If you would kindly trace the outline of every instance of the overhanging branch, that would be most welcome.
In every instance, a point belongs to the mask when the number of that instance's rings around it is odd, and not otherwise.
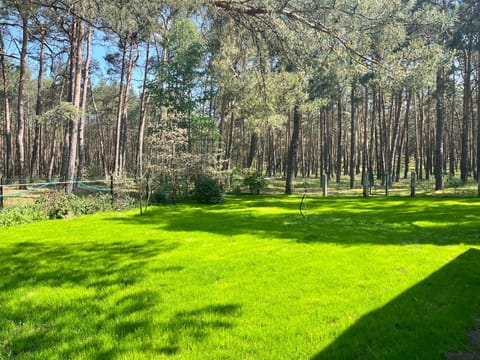
[[[352,54],[370,64],[377,64],[376,60],[362,53],[353,47],[346,39],[341,36],[334,30],[316,19],[313,19],[302,15],[300,11],[288,5],[288,1],[284,2],[284,6],[274,9],[268,9],[264,7],[252,5],[247,1],[217,0],[210,0],[209,3],[215,7],[222,9],[230,14],[245,15],[257,18],[272,17],[275,15],[280,16],[308,27],[318,32],[322,33],[331,37]]]

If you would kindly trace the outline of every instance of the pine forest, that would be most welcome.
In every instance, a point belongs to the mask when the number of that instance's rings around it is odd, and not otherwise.
[[[104,178],[108,177],[141,179],[147,176],[174,190],[181,181],[203,173],[221,178],[237,171],[256,171],[266,177],[283,179],[286,193],[293,193],[295,178],[320,178],[323,174],[332,182],[348,179],[350,187],[357,186],[366,172],[393,184],[415,172],[418,179],[432,179],[437,190],[444,188],[446,180],[454,178],[463,183],[480,180],[480,2],[475,0],[178,0],[1,0],[0,5],[0,175],[5,183],[23,186],[36,180]]]

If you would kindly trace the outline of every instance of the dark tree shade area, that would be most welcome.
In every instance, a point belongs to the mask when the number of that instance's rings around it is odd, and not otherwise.
[[[26,184],[37,179],[76,179],[114,175],[119,178],[152,176],[172,185],[191,176],[228,174],[237,169],[252,169],[266,176],[286,178],[285,193],[293,193],[294,177],[325,177],[338,182],[346,176],[352,188],[366,171],[394,183],[414,172],[419,180],[433,179],[437,190],[442,189],[447,178],[457,178],[464,183],[480,175],[480,2],[475,0],[396,1],[256,0],[150,1],[60,0],[4,0],[0,2],[0,175],[6,183]]]

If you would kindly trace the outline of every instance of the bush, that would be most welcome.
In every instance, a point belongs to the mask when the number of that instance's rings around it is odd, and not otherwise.
[[[82,197],[77,196],[73,194],[59,193],[52,193],[36,201],[36,205],[40,206],[50,219],[59,219],[71,216],[78,216],[87,214],[91,214],[102,211],[107,211],[112,210],[111,199],[110,195],[107,194],[93,195]]]
[[[11,208],[7,208],[0,211],[0,226],[9,226],[30,223],[37,221],[49,219],[41,206],[37,205],[31,206],[26,206],[24,205]]]
[[[104,211],[110,211],[113,209],[111,203],[111,196],[108,194],[99,194],[80,197],[73,194],[68,194],[60,192],[52,192],[38,199],[31,205],[16,206],[11,208],[7,208],[0,211],[0,226],[9,226],[29,223],[42,220],[53,219],[61,219],[73,216],[77,216]]]
[[[194,199],[202,203],[211,204],[215,204],[222,203],[224,199],[222,192],[222,187],[218,182],[211,178],[207,176],[200,176],[195,179]]]
[[[266,187],[267,183],[265,179],[260,172],[256,171],[252,171],[252,172],[247,173],[243,181],[244,186],[248,186],[251,194],[259,194],[261,190],[262,190]]]

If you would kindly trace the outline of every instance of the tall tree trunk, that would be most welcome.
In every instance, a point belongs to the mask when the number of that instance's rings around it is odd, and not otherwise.
[[[34,139],[31,159],[30,168],[30,177],[32,180],[34,176],[39,175],[39,171],[37,161],[40,148],[41,128],[40,122],[38,118],[42,113],[42,100],[43,102],[42,94],[43,72],[44,64],[44,60],[45,38],[47,33],[46,29],[42,29],[41,34],[40,44],[39,63],[39,67],[37,81],[37,91],[36,112],[36,116],[34,128]]]
[[[355,104],[355,92],[356,84],[354,83],[352,84],[350,100],[351,104],[350,131],[350,164],[349,168],[350,184],[350,189],[354,189],[355,179],[355,167],[356,161],[355,157],[356,137],[356,127]]]
[[[253,131],[250,136],[250,141],[249,152],[247,158],[247,168],[251,168],[252,167],[254,158],[257,151],[258,145],[258,135],[256,131]]]
[[[412,95],[412,91],[409,91],[408,94],[405,113],[404,124],[404,129],[405,145],[404,162],[405,160],[404,179],[407,179],[410,168],[410,132],[409,130],[410,126],[410,115]]]
[[[137,181],[142,178],[143,174],[143,152],[144,136],[146,119],[148,99],[149,100],[147,91],[148,73],[149,66],[150,46],[150,41],[148,38],[146,45],[146,49],[144,73],[143,83],[141,97],[140,111],[140,115],[137,136],[137,142],[135,162],[135,178]]]
[[[341,173],[343,154],[342,155],[343,149],[342,143],[343,139],[342,129],[343,125],[343,120],[342,97],[340,93],[339,95],[337,106],[337,143],[336,174],[336,183],[339,184],[341,180]]]
[[[298,104],[295,104],[293,112],[293,130],[287,157],[286,172],[286,181],[285,194],[293,194],[294,188],[294,184],[296,167],[297,155],[300,137],[301,121],[301,115]]]
[[[58,127],[56,123],[55,123],[53,127],[52,134],[52,140],[50,149],[48,169],[48,173],[47,176],[49,182],[53,177],[54,166],[55,162],[55,158],[57,143],[56,131]]]
[[[434,164],[435,186],[435,190],[441,190],[444,188],[443,175],[444,153],[443,139],[444,135],[445,113],[445,106],[444,102],[445,92],[445,71],[443,68],[437,71],[436,84],[437,84],[436,103],[436,125],[435,148]]]
[[[477,173],[478,193],[479,198],[480,196],[480,50],[478,50],[477,53],[477,155]]]
[[[114,168],[114,172],[115,176],[120,176],[121,170],[121,141],[122,123],[122,119],[124,103],[124,92],[125,80],[127,64],[127,48],[126,41],[123,41],[121,46],[122,50],[122,56],[121,69],[119,83],[119,97],[117,111],[116,130],[115,153]]]
[[[78,150],[79,151],[78,162],[77,179],[83,179],[84,175],[84,170],[86,158],[85,137],[86,108],[87,106],[87,98],[89,83],[89,75],[91,58],[92,32],[92,28],[90,25],[87,32],[87,39],[86,56],[84,69],[84,74],[81,105],[81,115],[78,128],[78,141],[79,145]]]
[[[121,127],[120,150],[120,174],[124,174],[126,167],[128,128],[127,124],[128,120],[128,104],[133,73],[138,59],[138,52],[136,52],[136,44],[134,40],[135,39],[131,39],[129,46],[128,64],[125,84],[124,89],[124,98],[121,119]]]
[[[91,93],[92,103],[95,115],[96,122],[98,127],[99,135],[99,156],[101,160],[102,166],[102,168],[104,172],[105,179],[108,179],[108,165],[106,156],[105,145],[105,136],[104,132],[103,127],[100,120],[101,115],[100,115],[92,90]]]
[[[17,173],[21,185],[20,188],[25,189],[26,185],[25,152],[24,136],[25,126],[25,88],[27,68],[26,58],[27,56],[28,34],[28,18],[26,14],[21,14],[22,24],[22,41],[20,59],[20,67],[18,91],[17,116],[18,116],[17,127],[17,137],[16,141],[17,155]]]
[[[231,165],[231,158],[233,146],[234,129],[235,125],[235,112],[234,107],[232,104],[231,111],[231,118],[229,130],[228,138],[226,146],[224,159],[223,170],[229,170]]]
[[[83,62],[84,23],[81,19],[74,17],[73,24],[74,30],[71,32],[76,36],[72,36],[72,49],[71,66],[73,70],[72,72],[70,96],[70,100],[74,107],[80,111],[81,91],[82,68]],[[79,116],[75,116],[73,120],[71,120],[70,124],[68,164],[66,179],[68,182],[66,188],[67,193],[72,193],[74,186],[73,181],[75,177],[76,169],[78,141]]]
[[[12,132],[11,115],[9,98],[9,94],[7,72],[6,63],[4,54],[4,47],[3,34],[0,29],[0,62],[2,81],[2,86],[4,110],[4,118],[5,140],[5,157],[4,164],[5,180],[8,185],[11,181],[13,176],[12,141]]]
[[[464,184],[467,182],[469,168],[468,164],[469,158],[469,147],[470,125],[470,119],[471,111],[470,113],[471,93],[471,77],[472,67],[471,62],[472,52],[469,48],[463,51],[464,61],[464,77],[463,100],[463,117],[461,135],[461,158],[460,175],[461,179]]]

